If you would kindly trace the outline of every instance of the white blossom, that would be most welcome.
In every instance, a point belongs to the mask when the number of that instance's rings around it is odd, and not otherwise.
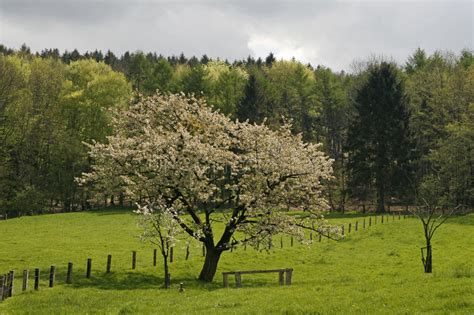
[[[320,213],[327,208],[323,184],[331,178],[332,162],[321,150],[321,144],[303,143],[301,135],[292,135],[290,123],[272,131],[267,126],[232,120],[208,107],[201,99],[179,95],[159,95],[143,98],[126,110],[119,111],[113,121],[115,132],[106,143],[93,143],[89,145],[94,164],[91,172],[83,175],[83,180],[94,183],[103,189],[113,189],[120,185],[130,198],[140,203],[137,212],[144,217],[145,237],[154,237],[152,220],[157,220],[168,229],[181,229],[192,237],[223,251],[243,242],[256,246],[270,243],[274,234],[291,234],[301,241],[305,240],[305,229],[338,235],[338,230],[329,227]],[[214,235],[213,228],[214,222],[224,222],[226,227],[221,237]]]

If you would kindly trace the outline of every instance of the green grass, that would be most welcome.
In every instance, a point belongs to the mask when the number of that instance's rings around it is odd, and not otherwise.
[[[277,313],[294,314],[304,313],[323,314],[410,314],[415,313],[474,314],[474,215],[454,218],[445,223],[434,236],[433,249],[434,274],[423,274],[419,248],[423,246],[422,225],[414,218],[390,220],[382,225],[379,218],[377,225],[362,230],[362,218],[355,215],[329,217],[332,223],[352,223],[353,231],[345,240],[337,242],[324,239],[309,247],[301,245],[290,246],[289,239],[285,239],[284,248],[280,249],[279,238],[275,243],[275,250],[270,253],[239,249],[223,254],[215,280],[210,285],[196,281],[203,260],[201,246],[198,242],[192,243],[190,260],[185,261],[185,244],[179,244],[175,251],[175,261],[171,265],[172,288],[168,290],[161,289],[162,279],[161,260],[156,268],[152,266],[152,246],[139,242],[135,215],[124,211],[98,211],[91,212],[24,217],[0,222],[0,272],[4,273],[11,269],[16,271],[16,292],[14,297],[0,303],[0,314],[79,314],[92,313],[125,314],[133,313],[144,314],[229,314]],[[292,286],[278,287],[278,274],[242,275],[243,289],[222,288],[222,271],[294,267]],[[42,281],[40,291],[20,292],[22,270],[28,268],[31,274],[35,266],[42,269]],[[47,288],[47,273],[51,264],[57,265],[56,288]],[[63,284],[68,261],[74,262],[74,283],[70,285]],[[85,267],[88,256],[94,261],[92,279],[85,279]],[[107,254],[113,254],[112,274],[104,274]],[[137,270],[131,271],[131,250],[138,250]],[[186,291],[178,293],[179,282],[184,282]],[[354,233],[354,222],[359,219],[359,231]]]

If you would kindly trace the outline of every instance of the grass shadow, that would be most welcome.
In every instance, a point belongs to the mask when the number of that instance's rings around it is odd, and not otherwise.
[[[129,214],[134,214],[134,209],[132,208],[124,208],[116,207],[118,208],[113,207],[115,208],[104,209],[100,209],[87,211],[88,213],[100,216],[109,215]]]
[[[115,273],[113,272],[109,274],[94,275],[90,278],[80,277],[79,279],[75,279],[71,285],[72,288],[93,288],[103,290],[150,290],[163,289],[164,280],[163,276],[144,273],[129,272],[123,273]],[[180,283],[184,284],[185,289],[191,289],[211,291],[223,289],[223,285],[219,278],[210,283],[203,282],[193,277],[171,277],[171,287],[179,287]],[[278,279],[255,279],[242,277],[242,288],[279,287]],[[230,277],[229,288],[235,288],[235,283],[232,277]]]
[[[79,279],[75,279],[71,285],[74,288],[93,288],[103,290],[136,290],[163,289],[164,280],[163,276],[144,273],[129,272],[121,273],[113,273],[108,274],[94,275],[90,278],[80,277]],[[211,291],[222,288],[222,284],[218,282],[206,283],[191,277],[181,277],[173,278],[172,276],[171,281],[172,286],[179,286],[180,282],[184,284],[186,288]]]

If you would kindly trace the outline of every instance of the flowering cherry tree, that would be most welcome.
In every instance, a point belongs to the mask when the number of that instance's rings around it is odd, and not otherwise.
[[[320,212],[328,207],[323,194],[323,182],[331,178],[331,160],[322,153],[319,144],[304,143],[300,135],[292,135],[290,123],[276,130],[272,130],[265,126],[234,121],[209,107],[201,100],[180,94],[166,96],[158,94],[140,100],[129,108],[118,113],[113,122],[115,134],[109,137],[107,143],[94,143],[89,145],[94,164],[91,172],[83,175],[83,180],[99,184],[103,187],[120,183],[129,197],[147,207],[147,213],[164,210],[171,215],[172,221],[190,236],[203,243],[206,249],[206,256],[199,279],[212,282],[222,253],[234,246],[245,244],[268,249],[275,234],[291,235],[301,242],[305,242],[305,228],[329,235],[338,232],[326,224]],[[216,225],[225,224],[222,232],[216,235]]]

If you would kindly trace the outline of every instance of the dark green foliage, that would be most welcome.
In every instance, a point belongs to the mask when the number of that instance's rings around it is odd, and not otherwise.
[[[269,67],[273,66],[272,65],[276,60],[276,58],[275,58],[273,53],[269,52],[271,53],[266,57],[265,61],[265,65]]]
[[[127,76],[132,83],[135,89],[139,91],[144,91],[145,89],[144,82],[150,75],[151,70],[149,61],[147,60],[145,56],[141,51],[137,53],[132,55],[130,61],[128,68]]]
[[[331,208],[335,210],[344,211],[347,197],[346,176],[345,171],[346,165],[344,146],[346,142],[349,119],[353,109],[349,102],[347,89],[344,85],[345,76],[334,74],[329,68],[319,67],[315,70],[316,82],[316,93],[321,106],[321,114],[314,125],[317,140],[323,142],[325,151],[330,157],[334,159],[333,169],[336,176],[333,182],[329,183],[328,197]]]
[[[412,149],[409,131],[409,123],[408,100],[403,84],[394,65],[384,62],[372,66],[369,71],[367,80],[358,91],[354,104],[356,111],[355,117],[349,129],[348,141],[350,185],[353,195],[362,199],[367,198],[373,186],[376,190],[377,206],[378,212],[385,212],[385,203],[391,196],[402,197],[405,189],[410,182],[410,160]]]
[[[145,90],[149,93],[153,93],[157,90],[162,91],[170,91],[170,84],[172,79],[173,73],[173,68],[165,58],[161,58],[154,64],[152,72],[147,78],[145,82]]]
[[[260,105],[262,98],[259,94],[260,92],[258,85],[257,78],[257,74],[251,73],[249,76],[246,86],[245,85],[244,98],[237,104],[236,116],[240,121],[244,121],[248,120],[252,123],[257,122],[261,122],[262,119],[260,111]]]
[[[199,95],[207,92],[207,84],[204,77],[205,73],[204,66],[199,65],[192,68],[190,72],[184,77],[183,82],[183,92],[188,93],[193,93]]]

